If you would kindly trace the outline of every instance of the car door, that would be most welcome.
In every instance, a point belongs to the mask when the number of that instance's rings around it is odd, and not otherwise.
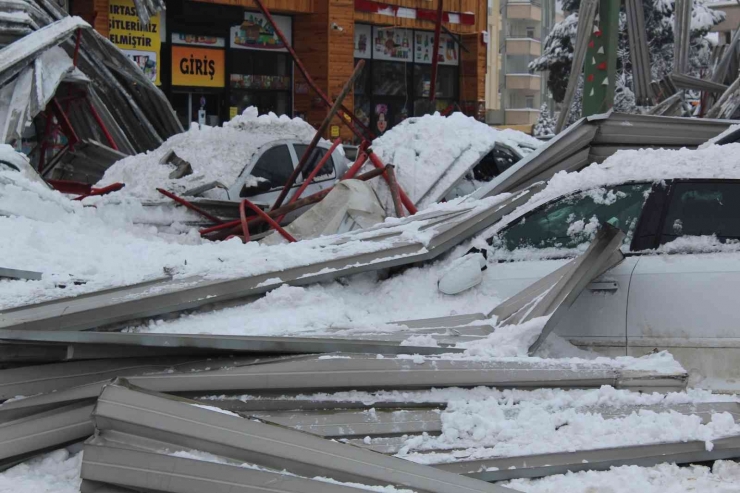
[[[642,213],[645,202],[652,189],[652,184],[633,183],[578,193],[557,199],[513,221],[488,241],[490,246],[488,268],[484,276],[484,282],[502,301],[553,271],[584,251],[600,223],[607,222],[623,230],[628,235],[622,250],[629,251],[632,237]],[[602,352],[625,355],[626,317],[630,278],[637,262],[637,258],[627,257],[624,261],[590,284],[581,294],[564,318],[555,329],[556,333],[581,346],[598,347]]]
[[[740,212],[740,180],[687,180],[670,183],[662,218],[653,239],[658,254],[640,256],[631,281],[627,317],[629,354],[642,355],[656,348],[669,350],[696,379],[710,378],[734,379],[740,383],[740,275]]]

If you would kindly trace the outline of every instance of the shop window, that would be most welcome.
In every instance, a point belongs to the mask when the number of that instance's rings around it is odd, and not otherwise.
[[[407,63],[373,61],[372,76],[372,91],[374,95],[391,96],[406,96],[407,92]]]
[[[263,178],[269,181],[272,189],[281,188],[285,185],[293,171],[293,162],[287,145],[282,144],[271,148],[264,152],[252,170],[251,175],[256,177]]]
[[[328,150],[316,147],[313,151],[311,156],[307,164],[302,171],[303,180],[306,180],[319,162],[326,154]],[[334,174],[334,169],[332,160],[330,157],[323,166],[316,177],[315,181],[322,181],[322,177],[324,179],[331,178]],[[305,152],[308,145],[300,144],[294,144],[295,150],[299,160]]]

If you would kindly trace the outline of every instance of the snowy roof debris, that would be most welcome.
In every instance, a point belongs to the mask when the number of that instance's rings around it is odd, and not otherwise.
[[[521,132],[509,129],[497,130],[461,113],[454,113],[448,117],[436,114],[406,119],[372,142],[372,149],[381,159],[382,163],[395,165],[399,182],[415,205],[424,208],[441,200],[487,154],[497,145],[502,145],[512,150],[520,157],[541,146],[542,142]],[[387,210],[392,210],[391,197],[385,182],[375,182],[375,189]]]
[[[189,131],[172,136],[157,149],[123,159],[110,167],[97,185],[101,187],[117,182],[126,183],[126,188],[120,193],[147,200],[158,200],[162,197],[156,190],[157,186],[178,194],[209,182],[219,182],[228,187],[232,185],[252,159],[267,144],[278,141],[294,141],[308,145],[315,133],[315,129],[300,118],[278,117],[273,114],[257,116],[257,108],[249,107],[244,113],[219,127],[192,125]],[[171,151],[175,151],[178,157],[190,163],[193,168],[193,174],[177,179],[169,178],[174,167],[160,164],[160,160]]]
[[[1,21],[22,21],[26,27],[21,32],[5,23],[0,30],[10,29],[13,41],[0,50],[0,143],[15,144],[28,126],[35,122],[38,129],[46,127],[38,121],[55,117],[69,144],[51,160],[43,171],[46,178],[65,178],[64,170],[82,150],[75,149],[75,144],[94,141],[97,145],[126,155],[155,148],[166,138],[183,130],[168,101],[148,77],[117,48],[78,17],[70,17],[54,4],[43,0],[19,0],[10,5],[18,11],[4,12]],[[58,105],[58,98],[86,99],[90,105]],[[82,175],[86,183],[94,183],[101,175],[99,170],[89,172],[91,176]],[[101,163],[103,171],[108,163],[104,159]],[[146,12],[145,2],[141,2],[141,8]],[[46,137],[40,134],[39,141]]]

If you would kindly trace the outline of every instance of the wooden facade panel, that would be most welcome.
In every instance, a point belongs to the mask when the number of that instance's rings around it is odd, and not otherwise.
[[[320,0],[263,0],[266,7],[273,13],[284,13],[291,14],[312,13],[315,11],[315,2]],[[253,0],[197,0],[201,2],[242,7],[249,10],[257,10]]]
[[[398,18],[382,15],[355,11],[355,22],[387,26],[395,26],[401,28],[426,30],[430,31],[434,30],[434,23],[429,21],[402,18]],[[463,33],[471,33],[476,32],[476,26],[472,26],[456,24],[443,23],[444,26],[454,33],[462,34]]]
[[[329,49],[328,56],[330,63],[328,75],[329,97],[333,100],[339,95],[354,69],[354,0],[328,0]],[[340,117],[335,117],[331,124],[340,126],[340,137],[344,140],[351,140],[353,135],[350,129],[344,125]],[[345,99],[343,105],[349,109],[354,110],[354,98],[352,92]],[[337,25],[340,29],[330,28],[333,24]]]

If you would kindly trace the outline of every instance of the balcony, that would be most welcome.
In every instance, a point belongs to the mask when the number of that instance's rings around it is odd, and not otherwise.
[[[513,38],[511,37],[506,39],[506,53],[509,55],[526,55],[537,56],[541,55],[541,41],[530,38]]]
[[[506,125],[526,125],[535,124],[539,117],[539,110],[535,109],[505,109],[505,121]]]
[[[506,90],[521,90],[535,92],[539,92],[541,88],[541,76],[528,74],[506,74]]]
[[[542,22],[542,11],[541,7],[537,2],[523,1],[508,1],[506,7],[506,12],[505,17],[510,20],[515,19],[529,20],[538,22]]]

